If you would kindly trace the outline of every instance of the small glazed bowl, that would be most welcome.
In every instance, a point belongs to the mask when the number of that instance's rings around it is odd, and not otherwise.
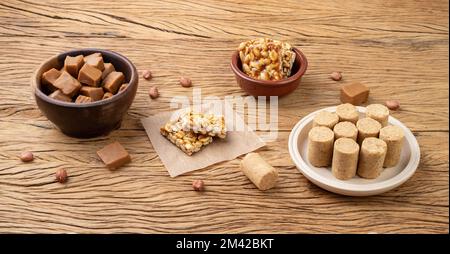
[[[37,105],[43,114],[65,134],[72,137],[83,138],[89,138],[107,134],[113,130],[120,128],[121,122],[123,117],[131,105],[136,93],[138,85],[138,74],[136,68],[131,61],[122,55],[112,51],[99,49],[89,48],[68,51],[52,57],[41,64],[33,75],[31,82],[35,98]],[[63,67],[65,57],[68,55],[72,56],[81,55],[88,55],[96,52],[100,52],[105,62],[112,63],[117,71],[122,71],[125,77],[125,82],[130,84],[126,89],[110,98],[89,103],[81,104],[60,101],[50,97],[43,92],[41,84],[41,77],[43,73],[53,68],[59,69]]]
[[[290,93],[294,91],[298,86],[300,82],[302,77],[306,71],[308,64],[306,56],[297,48],[293,48],[293,50],[296,54],[296,56],[292,69],[290,77],[281,80],[275,81],[260,80],[252,78],[242,71],[242,64],[239,56],[239,52],[235,51],[232,56],[231,63],[231,68],[235,75],[237,82],[241,88],[249,94],[255,96],[282,96]]]

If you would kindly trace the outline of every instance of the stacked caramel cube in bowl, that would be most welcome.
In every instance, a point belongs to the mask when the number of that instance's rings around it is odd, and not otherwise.
[[[110,98],[118,92],[126,89],[129,83],[124,83],[125,77],[123,72],[117,71],[112,63],[105,63],[101,53],[97,52],[86,56],[81,55],[73,56],[67,55],[64,60],[64,65],[60,70],[53,68],[47,71],[42,74],[42,81],[44,92],[49,93],[49,97],[66,102],[87,103]]]
[[[37,104],[43,114],[65,134],[76,137],[92,137],[106,134],[119,127],[123,116],[131,105],[136,93],[138,84],[138,75],[135,67],[130,60],[122,55],[112,51],[97,49],[80,49],[66,52],[53,57],[44,62],[35,72],[32,79],[32,85]]]

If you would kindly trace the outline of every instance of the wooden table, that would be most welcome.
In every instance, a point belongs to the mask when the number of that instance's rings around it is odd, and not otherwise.
[[[3,0],[0,6],[0,232],[35,233],[77,232],[84,233],[135,232],[156,233],[313,233],[344,232],[353,233],[449,233],[449,124],[448,1],[370,1],[366,3],[351,1],[251,1],[136,1],[57,1]],[[191,77],[195,87],[201,88],[204,96],[246,95],[237,85],[229,66],[231,53],[241,41],[260,36],[279,38],[301,48],[309,59],[310,65],[300,87],[293,93],[279,100],[279,131],[277,141],[269,143],[259,152],[280,171],[279,184],[274,190],[259,192],[240,171],[237,159],[222,163],[175,178],[170,178],[148,139],[139,119],[169,109],[170,98],[179,95],[192,96],[192,90],[180,87],[177,80],[183,75]],[[333,194],[313,185],[296,169],[288,154],[287,141],[291,129],[297,121],[307,114],[320,108],[339,104],[339,85],[359,80],[371,87],[370,103],[382,103],[390,99],[399,99],[402,109],[392,113],[410,128],[419,141],[422,156],[419,168],[413,177],[399,188],[377,196],[356,198]],[[155,77],[150,81],[140,78],[138,93],[120,129],[107,136],[85,140],[70,138],[63,135],[41,114],[34,101],[30,87],[30,78],[35,68],[45,59],[64,50],[85,47],[107,48],[122,53],[132,60],[139,70],[151,69]],[[95,151],[114,140],[121,142],[131,153],[134,162],[112,173],[98,160]],[[67,169],[71,178],[66,185],[54,182],[54,172],[60,168]],[[32,163],[21,163],[16,155],[25,150],[32,150],[36,158]],[[191,183],[195,179],[203,179],[208,187],[204,194],[192,191]],[[154,101],[149,98],[147,92],[151,86],[158,86],[162,96]],[[343,71],[344,80],[339,83],[329,80],[329,73],[336,70]]]

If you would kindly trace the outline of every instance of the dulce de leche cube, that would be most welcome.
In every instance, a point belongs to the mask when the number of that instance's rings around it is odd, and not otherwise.
[[[104,69],[102,73],[102,79],[105,79],[107,75],[114,71],[115,71],[115,67],[110,63],[104,63]]]
[[[81,55],[80,55],[72,57],[73,56],[66,56],[64,63],[64,69],[74,77],[77,77],[78,75],[79,70],[80,70],[84,63],[84,57]]]
[[[97,86],[100,82],[102,74],[102,72],[98,69],[90,65],[86,64],[80,69],[78,76],[78,80],[82,83],[91,86]]]
[[[71,98],[66,95],[65,95],[60,91],[62,90],[57,90],[55,91],[48,96],[54,99],[67,102],[71,102],[72,101]]]
[[[53,85],[62,91],[62,93],[70,97],[72,97],[80,90],[81,86],[80,82],[76,79],[71,76],[68,72],[64,71],[63,71],[56,81],[55,81]]]
[[[114,71],[115,72],[111,72],[103,81],[103,86],[106,91],[111,93],[115,95],[121,85],[123,83],[125,78],[122,72],[118,72]]]
[[[123,147],[120,143],[116,142],[113,143],[108,145],[97,151],[97,154],[109,169],[116,169],[131,161],[130,155],[128,153]]]
[[[42,74],[42,80],[41,78],[42,83],[49,91],[53,92],[57,90],[57,88],[53,85],[56,80],[61,74],[62,73],[58,70],[54,68],[51,69],[47,71]]]
[[[351,84],[345,85],[341,87],[340,96],[341,101],[344,103],[350,103],[354,105],[360,105],[365,102],[367,101],[369,94],[369,88],[364,85],[360,83],[353,83]]]
[[[91,98],[93,102],[94,101],[97,101],[102,99],[104,95],[103,89],[100,87],[94,87],[86,86],[82,86],[82,87],[80,90],[80,94]]]
[[[127,83],[125,83],[121,85],[118,92],[122,92],[123,91],[127,88],[129,84]]]
[[[78,95],[78,96],[75,101],[75,103],[81,104],[84,103],[88,103],[92,102],[92,99],[89,97],[82,95]]]
[[[103,59],[100,53],[94,53],[92,54],[84,57],[84,59],[85,63],[96,68],[101,71],[105,70],[104,69],[104,64]]]
[[[104,95],[102,99],[107,99],[112,97],[113,95],[113,94],[109,92],[105,92],[107,93],[104,93]]]

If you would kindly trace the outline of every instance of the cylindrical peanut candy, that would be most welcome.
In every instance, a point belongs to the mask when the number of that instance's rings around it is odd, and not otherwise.
[[[313,127],[322,126],[327,127],[331,129],[339,122],[339,117],[334,113],[328,111],[322,110],[324,111],[321,111],[314,117],[313,122]]]
[[[404,134],[401,128],[397,126],[390,125],[385,127],[380,130],[380,139],[386,142],[387,146],[387,152],[386,157],[384,161],[384,167],[392,167],[398,164],[400,158],[403,145]]]
[[[341,138],[336,140],[334,145],[334,149],[332,163],[332,174],[337,178],[341,180],[345,180],[350,179],[356,175],[356,173],[358,162],[359,146],[353,139],[347,138]]]
[[[326,127],[320,126],[318,127],[313,127],[308,134],[308,159],[311,164],[316,167],[326,167],[330,165],[332,157],[333,150],[334,134],[332,130]]]
[[[382,128],[381,124],[377,121],[373,119],[369,118],[365,118],[361,119],[357,122],[356,126],[358,130],[358,134],[357,143],[361,145],[364,139],[370,137],[378,137],[380,129]]]
[[[341,122],[346,121],[353,122],[355,125],[359,118],[359,115],[357,110],[355,106],[349,103],[345,103],[338,106],[337,105],[336,112],[337,116],[338,115],[340,123]]]
[[[336,140],[343,137],[350,138],[354,140],[355,141],[357,140],[358,130],[354,124],[350,122],[344,121],[346,122],[341,122],[335,125],[333,130],[334,132],[335,138]]]
[[[389,109],[385,106],[381,104],[371,104],[366,107],[366,117],[372,118],[373,119],[379,122],[383,127],[388,125],[389,111]]]
[[[240,164],[241,169],[246,176],[255,184],[258,189],[262,190],[266,190],[275,187],[278,177],[278,173],[275,168],[274,168],[263,159],[259,154],[255,153],[248,153],[243,159]]]
[[[377,178],[382,171],[385,158],[387,150],[387,144],[382,140],[374,137],[370,137],[365,139],[362,143],[359,156],[357,174],[361,177],[371,179]]]

